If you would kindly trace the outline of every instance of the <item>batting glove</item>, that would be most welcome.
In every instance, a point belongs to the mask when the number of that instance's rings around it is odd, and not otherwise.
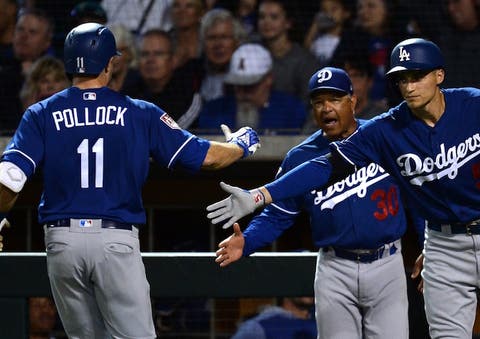
[[[1,231],[3,227],[10,227],[10,225],[9,221],[5,218],[3,218],[3,219],[0,223],[0,231]],[[3,236],[0,235],[0,251],[4,250],[3,249]]]
[[[231,186],[221,181],[220,185],[223,190],[231,194],[229,197],[223,200],[207,206],[207,211],[211,212],[207,214],[207,218],[211,219],[212,224],[216,224],[227,219],[229,220],[222,226],[225,229],[232,226],[237,221],[243,217],[254,212],[256,209],[265,205],[265,195],[258,189],[248,191],[238,187]]]
[[[260,141],[258,135],[256,131],[249,127],[241,127],[237,132],[232,133],[230,129],[227,125],[223,124],[220,126],[225,136],[227,142],[236,144],[242,148],[244,152],[243,158],[254,154],[259,147],[260,149]]]

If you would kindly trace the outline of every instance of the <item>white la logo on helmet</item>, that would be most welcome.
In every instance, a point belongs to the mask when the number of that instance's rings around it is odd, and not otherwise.
[[[400,62],[406,61],[410,61],[410,53],[407,52],[403,47],[404,46],[400,46],[399,58]]]
[[[321,83],[329,80],[332,78],[332,72],[329,70],[321,70],[317,75],[318,81],[316,82]]]

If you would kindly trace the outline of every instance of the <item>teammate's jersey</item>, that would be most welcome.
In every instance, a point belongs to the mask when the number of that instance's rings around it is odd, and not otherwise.
[[[372,161],[380,164],[393,176],[397,178],[406,199],[409,199],[429,222],[440,223],[467,222],[480,218],[480,90],[472,88],[442,90],[445,98],[445,111],[433,128],[412,115],[405,102],[376,118],[363,126],[346,140],[334,144],[332,148],[338,150],[346,160],[359,166]]]
[[[377,164],[371,163],[346,178],[323,190],[313,190],[302,196],[273,203],[265,208],[261,214],[254,218],[244,233],[245,239],[244,255],[248,255],[258,248],[270,243],[294,223],[296,217],[302,209],[308,212],[314,244],[319,247],[334,246],[346,248],[377,248],[386,243],[392,242],[400,238],[405,232],[407,223],[404,208],[399,195],[399,189],[390,176]],[[329,141],[323,135],[323,131],[319,130],[299,145],[289,151],[281,166],[278,177],[304,162],[329,152]],[[424,223],[416,226],[423,228]],[[366,122],[359,120],[359,125]]]
[[[106,88],[82,90],[72,87],[34,105],[27,109],[15,134],[4,152],[3,160],[15,163],[30,177],[38,167],[42,166],[44,183],[43,192],[39,206],[39,219],[40,223],[65,218],[104,218],[127,223],[145,223],[145,214],[142,203],[141,191],[148,174],[150,157],[166,168],[180,167],[193,172],[200,168],[210,145],[208,141],[200,139],[179,127],[168,115],[156,106],[145,101],[135,100]]]

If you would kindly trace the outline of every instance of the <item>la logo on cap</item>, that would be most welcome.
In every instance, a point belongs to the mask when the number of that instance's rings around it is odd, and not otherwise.
[[[406,52],[408,51],[404,49],[403,46],[401,46],[399,52],[399,58],[401,62],[405,61],[409,61],[410,59],[410,53]]]
[[[318,83],[322,83],[322,82],[330,80],[332,77],[332,72],[329,70],[322,70],[317,74],[318,82]]]

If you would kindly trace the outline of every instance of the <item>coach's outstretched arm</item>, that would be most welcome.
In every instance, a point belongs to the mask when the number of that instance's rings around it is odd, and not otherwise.
[[[354,171],[354,167],[348,165],[336,156],[329,155],[310,160],[290,171],[278,179],[264,186],[250,190],[246,190],[241,188],[228,185],[222,182],[220,184],[223,190],[231,194],[228,198],[208,206],[207,209],[208,212],[207,217],[211,220],[213,224],[217,224],[223,221],[228,221],[223,225],[223,229],[232,226],[235,222],[259,208],[274,201],[277,201],[297,196],[314,189],[318,189],[335,182],[345,177]]]
[[[210,141],[210,147],[202,165],[202,169],[211,170],[221,169],[230,165],[234,162],[241,158],[244,158],[253,155],[260,146],[260,143],[258,135],[255,130],[249,127],[243,127],[233,133],[230,130],[228,126],[222,124],[221,128],[226,138],[226,142],[220,142]]]

